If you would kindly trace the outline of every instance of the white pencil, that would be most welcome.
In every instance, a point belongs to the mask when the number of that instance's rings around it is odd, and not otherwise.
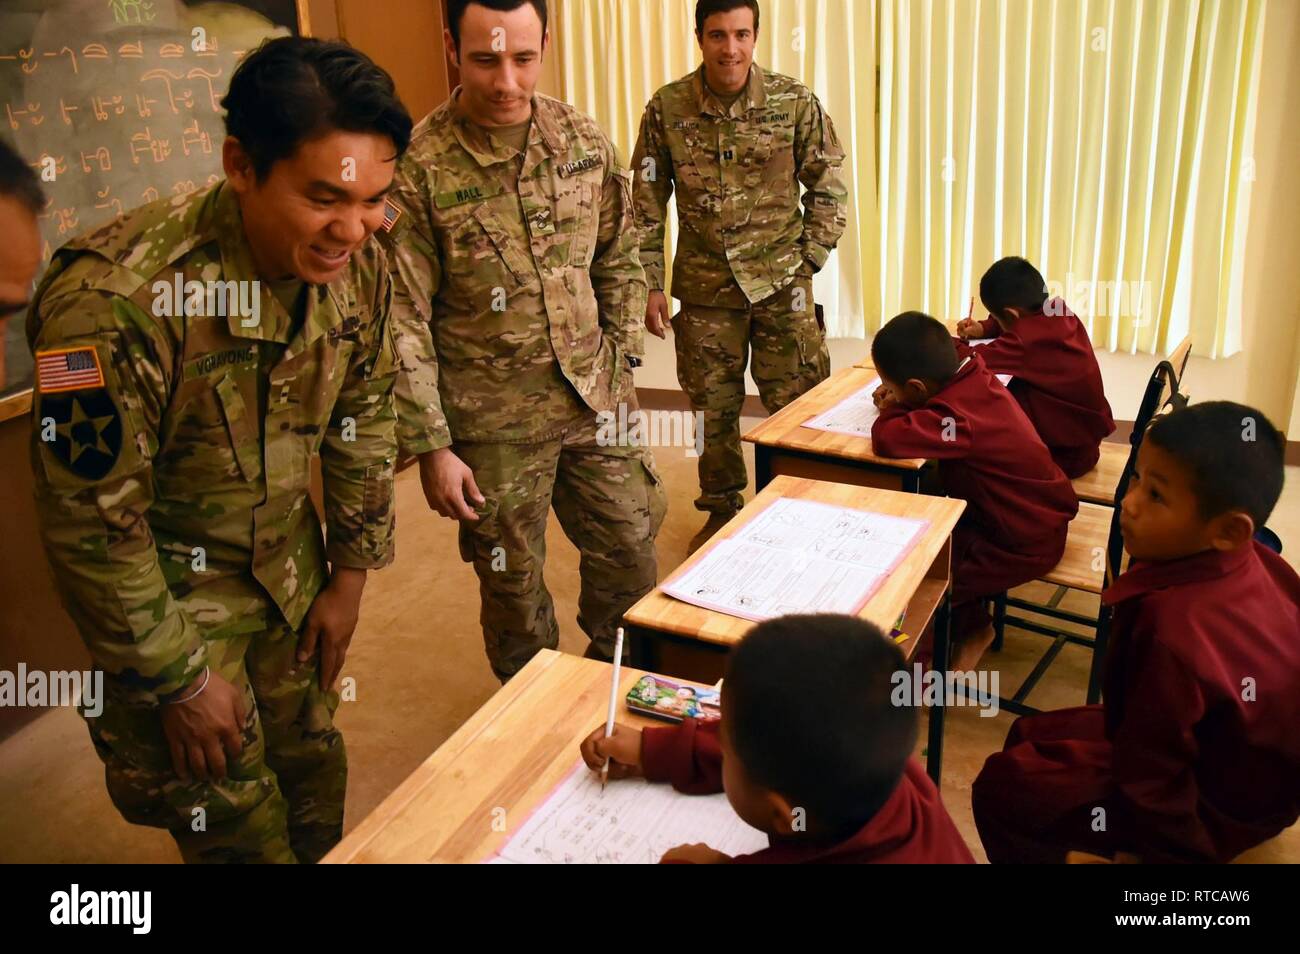
[[[614,728],[617,697],[619,689],[619,684],[624,636],[624,629],[619,627],[616,634],[616,643],[612,671],[612,679],[605,733],[605,738],[611,737]],[[610,760],[607,755],[601,770],[601,782],[603,791],[607,782]]]

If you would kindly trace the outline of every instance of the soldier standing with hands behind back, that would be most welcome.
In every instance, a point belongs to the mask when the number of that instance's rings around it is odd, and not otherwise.
[[[697,0],[695,18],[703,64],[695,72],[658,90],[647,106],[632,164],[641,257],[650,284],[645,321],[648,331],[664,338],[669,308],[665,288],[664,241],[667,203],[675,189],[680,231],[671,292],[683,305],[673,322],[679,383],[705,421],[704,449],[698,464],[701,493],[694,505],[711,516],[690,545],[694,551],[741,508],[748,480],[738,432],[747,357],[753,348],[753,375],[766,410],[774,413],[828,377],[830,361],[812,297],[811,277],[822,268],[847,224],[847,194],[839,173],[845,155],[818,99],[803,84],[752,63],[760,20],[757,0]]]
[[[579,624],[591,640],[587,655],[610,659],[621,614],[656,583],[655,539],[666,505],[649,449],[622,441],[607,447],[598,439],[597,412],[637,409],[631,367],[641,353],[646,284],[637,254],[630,181],[609,140],[593,120],[565,104],[534,92],[548,40],[545,0],[450,0],[445,45],[461,72],[462,85],[415,128],[411,149],[399,165],[386,238],[394,250],[395,316],[407,340],[433,339],[437,363],[410,362],[399,384],[399,417],[421,422],[431,413],[441,429],[432,443],[401,429],[403,446],[418,454],[425,495],[434,511],[460,521],[461,555],[478,573],[482,603],[481,618],[490,665],[504,682],[541,649],[558,645],[558,626],[543,576],[547,518],[551,507],[580,554]]]

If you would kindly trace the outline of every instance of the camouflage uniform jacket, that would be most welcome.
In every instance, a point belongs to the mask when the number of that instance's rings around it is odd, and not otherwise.
[[[680,235],[674,261],[672,295],[687,303],[737,308],[766,299],[789,284],[802,267],[807,275],[821,269],[847,226],[847,193],[840,171],[845,156],[829,118],[814,93],[792,78],[753,66],[746,89],[729,109],[720,104],[704,83],[704,67],[658,90],[647,105],[632,163],[641,258],[651,289],[665,289],[665,226],[668,200],[676,189]],[[801,201],[799,183],[806,187]]]
[[[262,630],[281,617],[296,629],[326,578],[326,559],[339,566],[375,569],[392,561],[392,495],[396,444],[393,399],[398,357],[386,322],[392,294],[383,252],[373,240],[356,253],[340,279],[305,289],[305,314],[299,328],[264,283],[253,312],[254,268],[234,193],[223,183],[190,196],[154,202],[59,249],[38,289],[28,318],[28,336],[38,363],[31,453],[43,540],[63,599],[98,665],[128,699],[147,704],[182,687],[206,666],[205,640]],[[321,456],[328,545],[309,495],[313,453]],[[209,286],[222,295],[212,299],[199,290]]]
[[[396,176],[385,237],[394,266],[394,318],[408,367],[398,384],[399,435],[404,449],[413,445],[428,414],[442,425],[438,447],[457,441],[535,443],[552,438],[584,413],[613,409],[633,393],[628,357],[641,355],[646,291],[633,222],[630,174],[621,167],[611,142],[592,119],[550,97],[535,95],[528,142],[522,155],[469,121],[458,108],[460,90],[418,124]],[[421,352],[417,339],[428,336],[430,328],[437,363],[422,363],[405,351]]]

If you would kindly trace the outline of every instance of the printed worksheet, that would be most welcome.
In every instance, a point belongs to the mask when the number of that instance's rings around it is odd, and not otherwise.
[[[699,561],[663,583],[662,590],[670,596],[692,604],[745,619],[757,621],[793,613],[856,613],[917,542],[929,521],[887,515],[793,498],[779,498],[730,538],[717,542]]]
[[[880,386],[881,380],[877,377],[864,387],[845,398],[827,410],[805,421],[801,426],[824,431],[869,437],[878,413],[871,395]]]
[[[665,852],[680,845],[701,842],[728,855],[748,854],[769,847],[767,836],[746,824],[735,813],[724,795],[690,796],[676,792],[670,785],[651,783],[643,779],[611,780],[602,792],[599,776],[580,761],[490,862],[495,863],[547,864],[615,863],[656,864]]]

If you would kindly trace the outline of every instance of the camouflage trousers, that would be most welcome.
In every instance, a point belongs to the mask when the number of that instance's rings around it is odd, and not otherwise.
[[[478,521],[460,523],[461,557],[474,565],[480,582],[481,620],[489,663],[503,683],[521,669],[539,650],[558,646],[558,630],[552,598],[543,580],[548,513],[553,508],[561,528],[580,553],[580,588],[578,623],[598,655],[612,660],[616,632],[624,612],[657,583],[655,539],[666,510],[666,499],[648,447],[600,444],[598,438],[595,414],[582,418],[557,438],[537,444],[455,443],[454,452],[473,470],[476,483],[486,500]]]
[[[694,503],[698,510],[727,514],[741,509],[748,478],[740,440],[740,417],[745,395],[745,372],[751,348],[753,355],[751,372],[766,410],[773,414],[827,378],[831,367],[824,332],[817,321],[810,279],[801,276],[777,293],[745,308],[723,308],[685,303],[673,321],[678,379],[695,412],[703,412],[704,440],[698,466],[701,493]]]
[[[316,660],[296,663],[297,634],[283,621],[262,632],[207,641],[210,666],[244,693],[246,715],[241,756],[228,760],[228,776],[225,780],[184,782],[175,775],[158,712],[155,708],[113,702],[110,690],[100,717],[86,719],[97,752],[104,763],[109,796],[124,818],[131,823],[169,829],[186,862],[315,863],[341,839],[348,764],[343,739],[331,720],[338,701],[337,694],[320,691]]]

